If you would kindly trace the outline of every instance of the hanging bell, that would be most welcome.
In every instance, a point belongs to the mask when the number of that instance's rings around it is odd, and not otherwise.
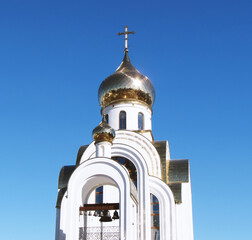
[[[90,210],[88,215],[91,216],[92,216],[92,214]]]
[[[98,215],[97,211],[94,211],[94,212],[93,216],[97,217]]]
[[[119,219],[119,215],[117,210],[115,210],[115,211],[112,218],[115,219],[113,220]]]
[[[99,217],[103,217],[103,211],[99,211]]]
[[[101,217],[99,221],[102,222],[111,222],[112,220],[111,215],[110,217],[110,212],[108,210],[104,210],[103,212],[103,216]]]

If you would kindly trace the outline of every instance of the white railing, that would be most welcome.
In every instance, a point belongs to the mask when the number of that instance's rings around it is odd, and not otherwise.
[[[117,226],[110,226],[112,227],[107,226],[105,227],[85,227],[79,228],[79,240],[119,240],[119,227]]]

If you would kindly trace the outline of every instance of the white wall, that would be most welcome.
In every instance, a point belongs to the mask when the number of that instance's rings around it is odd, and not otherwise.
[[[177,236],[178,240],[192,240],[194,239],[193,232],[193,225],[192,208],[192,204],[191,187],[191,183],[190,181],[187,183],[182,183],[182,203],[180,204],[176,204],[177,225]]]
[[[160,203],[160,216],[162,219],[160,228],[161,240],[193,240],[192,202],[191,199],[191,183],[182,183],[182,204],[175,204],[173,195],[169,187],[161,179],[161,169],[160,158],[156,150],[151,141],[139,134],[134,132],[121,130],[116,132],[116,137],[113,143],[111,154],[113,156],[121,156],[130,160],[136,166],[138,177],[138,205],[129,197],[130,193],[130,185],[128,173],[123,167],[108,158],[96,157],[96,148],[93,142],[84,153],[81,159],[80,164],[70,178],[68,188],[68,197],[64,196],[61,208],[61,214],[57,213],[57,218],[60,219],[60,228],[57,234],[59,240],[63,240],[65,235],[67,240],[74,240],[77,235],[72,234],[75,230],[72,225],[79,226],[83,226],[84,217],[82,221],[77,214],[79,206],[87,201],[80,196],[89,196],[89,203],[95,203],[94,192],[87,192],[92,186],[99,186],[107,183],[108,185],[104,187],[104,203],[115,202],[121,202],[120,216],[125,216],[117,222],[115,220],[113,224],[120,222],[125,232],[120,236],[132,240],[150,240],[151,235],[150,230],[150,193],[153,193],[158,199]],[[89,217],[89,226],[99,224],[98,218]],[[170,158],[169,151],[167,151],[167,159]],[[136,113],[140,109],[135,109]],[[103,175],[104,179],[100,180]],[[138,236],[135,235],[139,232]]]

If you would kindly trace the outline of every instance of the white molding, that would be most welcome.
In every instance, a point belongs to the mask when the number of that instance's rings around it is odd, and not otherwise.
[[[161,167],[160,158],[158,153],[156,149],[153,145],[152,142],[147,139],[147,138],[140,134],[135,132],[119,130],[120,131],[116,131],[116,136],[113,142],[111,153],[112,156],[116,156],[113,154],[120,148],[127,150],[135,149],[138,153],[138,159],[143,159],[140,161],[144,161],[146,163],[147,167],[148,174],[154,176],[161,178],[162,174],[161,173]],[[97,155],[95,153],[96,149],[93,141],[86,150],[82,156],[80,162],[81,163],[88,159],[93,158]]]
[[[156,196],[159,201],[160,223],[160,239],[165,240],[175,240],[177,239],[176,228],[176,216],[175,203],[174,198],[172,192],[167,184],[166,184],[161,180],[155,177],[154,177],[149,176],[149,183],[150,193],[151,193]]]
[[[90,193],[95,186],[101,184],[109,184],[118,186],[120,197],[120,226],[121,230],[120,235],[120,239],[132,240],[127,236],[127,232],[131,232],[131,211],[127,211],[132,205],[130,195],[130,179],[127,171],[119,164],[114,161],[110,161],[106,158],[97,158],[89,160],[78,166],[78,167],[71,176],[68,184],[67,197],[64,202],[63,211],[65,211],[65,218],[67,222],[67,226],[62,230],[66,233],[66,240],[74,240],[78,239],[79,235],[78,231],[80,226],[79,215],[79,208],[83,203],[83,194]]]

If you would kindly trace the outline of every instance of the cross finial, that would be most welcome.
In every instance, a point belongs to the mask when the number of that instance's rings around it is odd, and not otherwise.
[[[118,32],[119,37],[121,35],[125,35],[125,50],[124,50],[126,54],[128,51],[128,34],[135,34],[135,31],[128,32],[128,28],[129,27],[125,26],[125,32],[119,33]]]

